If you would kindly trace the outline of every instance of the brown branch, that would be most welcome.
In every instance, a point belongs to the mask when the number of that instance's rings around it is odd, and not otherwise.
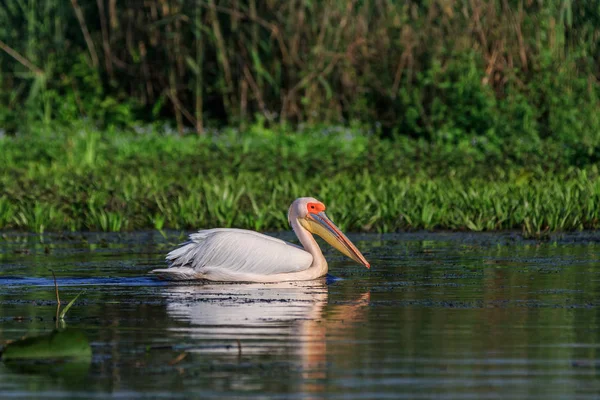
[[[181,115],[183,107],[181,105],[177,97],[177,88],[175,72],[174,68],[169,68],[169,91],[170,97],[174,106],[174,110],[179,134],[182,135],[183,133],[183,123]]]
[[[217,46],[217,57],[223,70],[224,77],[226,88],[224,95],[224,101],[228,112],[231,112],[233,107],[233,102],[231,96],[234,89],[234,85],[229,60],[227,54],[227,50],[217,14],[217,7],[214,0],[209,0],[209,9],[211,13],[211,20],[214,34]],[[240,13],[234,11],[231,15],[240,14]]]
[[[42,75],[44,72],[16,51],[0,40],[0,48],[12,57],[17,61],[33,72],[37,75]]]
[[[53,270],[50,270],[53,276],[55,288],[55,293],[57,301],[57,305],[60,306],[61,304],[61,300],[60,302],[58,287],[56,278],[55,273]]]
[[[518,18],[515,18],[515,25],[517,37],[519,48],[519,53],[524,70],[527,71],[528,69],[528,63],[526,46],[523,35],[522,30],[522,23],[524,18],[522,1],[519,3]]]
[[[395,73],[394,82],[393,82],[391,95],[392,99],[395,99],[397,95],[402,76],[404,68],[405,68],[407,61],[407,53],[408,49],[407,48],[402,54]]]
[[[203,97],[203,86],[204,82],[203,75],[204,49],[204,35],[201,28],[202,24],[202,9],[198,7],[195,11],[194,26],[195,34],[195,58],[197,70],[195,70],[196,75],[195,78],[195,116],[196,122],[195,126],[197,134],[204,134],[203,111],[204,98]]]
[[[212,4],[200,3],[199,1],[198,5],[207,8],[212,9],[216,11],[240,18],[247,19],[255,22],[267,29],[268,29],[278,42],[283,59],[286,64],[291,64],[292,62],[289,51],[286,46],[282,35],[279,28],[275,25],[261,18],[256,16],[250,15],[221,6],[215,5],[213,0]]]
[[[240,88],[240,115],[239,113],[240,121],[240,131],[244,130],[242,127],[246,120],[248,85],[247,79],[245,79],[241,81]]]
[[[118,19],[116,15],[116,0],[109,0],[109,12],[110,24],[112,29],[116,29],[118,26]]]
[[[249,84],[251,88],[254,93],[254,95],[258,102],[260,109],[265,116],[267,112],[266,107],[261,94],[260,89],[257,84],[252,75],[247,65],[244,65],[243,72],[246,79],[245,80]]]
[[[335,35],[333,47],[335,50],[338,46],[341,38],[342,33],[347,25],[352,13],[355,3],[356,5],[356,0],[352,0],[346,4],[346,10],[343,17],[340,22],[339,26],[335,30]]]
[[[98,67],[99,61],[97,53],[93,42],[89,32],[86,25],[83,13],[81,9],[78,4],[77,0],[71,0],[71,2],[80,25],[85,40],[92,59],[92,63],[94,67]]]
[[[309,82],[321,76],[325,76],[331,72],[337,63],[344,56],[341,54],[337,54],[331,61],[322,71],[318,72],[314,72],[308,75],[303,78],[295,85],[288,92],[284,97],[282,103],[281,120],[284,121],[287,117],[286,107],[298,90],[299,90],[303,87]]]
[[[181,103],[174,92],[174,90],[168,90],[166,91],[167,95],[175,107],[192,125],[196,126],[197,122],[196,120],[190,112],[181,105]]]
[[[105,56],[105,64],[107,71],[108,75],[113,79],[113,74],[111,58],[111,52],[109,35],[105,10],[104,4],[104,0],[97,0],[97,2],[99,13],[101,29],[102,36],[103,48]]]
[[[470,1],[473,12],[472,19],[474,23],[474,27],[475,31],[479,37],[480,42],[483,48],[485,55],[488,56],[488,47],[487,38],[483,29],[481,22],[481,10],[479,6],[475,4],[473,0]]]
[[[306,85],[309,82],[320,77],[328,75],[342,58],[351,58],[353,49],[358,45],[366,41],[364,38],[358,38],[357,40],[349,45],[346,52],[334,54],[329,64],[321,70],[307,75],[303,78],[287,92],[282,101],[281,120],[284,121],[287,116],[286,108],[287,104],[291,102],[291,99],[295,96],[296,92]]]

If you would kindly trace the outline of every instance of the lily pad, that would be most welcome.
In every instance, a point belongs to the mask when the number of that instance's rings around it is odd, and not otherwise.
[[[4,362],[16,360],[31,360],[68,359],[91,360],[92,351],[88,340],[84,333],[79,330],[67,328],[63,330],[55,330],[50,334],[25,338],[11,343],[6,346],[2,354],[2,358]]]

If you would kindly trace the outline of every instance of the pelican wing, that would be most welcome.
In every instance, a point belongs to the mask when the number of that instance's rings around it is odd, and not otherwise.
[[[190,279],[192,273],[195,278],[200,278],[205,274],[217,272],[224,277],[233,277],[239,274],[255,274],[266,275],[299,272],[309,268],[312,263],[312,255],[300,247],[272,237],[248,230],[219,228],[200,231],[189,236],[191,240],[167,254],[166,259],[170,264],[169,269],[158,270],[152,271],[164,277],[171,279]],[[178,271],[183,274],[179,278]]]

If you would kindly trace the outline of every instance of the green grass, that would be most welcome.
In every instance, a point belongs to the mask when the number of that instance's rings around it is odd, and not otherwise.
[[[107,134],[83,129],[77,132],[56,132],[24,137],[0,139],[0,229],[14,229],[41,232],[53,230],[120,231],[142,229],[194,229],[214,227],[238,227],[262,231],[288,229],[287,209],[292,200],[301,196],[313,196],[326,203],[330,217],[345,231],[384,232],[412,229],[446,229],[480,231],[518,229],[527,235],[540,237],[550,232],[598,228],[600,224],[600,183],[596,165],[589,164],[583,168],[567,167],[568,161],[551,151],[552,143],[545,143],[539,151],[520,158],[490,154],[478,147],[438,145],[403,140],[387,141],[348,130],[329,131],[315,130],[302,135],[268,131],[243,135],[230,131],[214,137],[185,137],[150,134],[142,136]]]

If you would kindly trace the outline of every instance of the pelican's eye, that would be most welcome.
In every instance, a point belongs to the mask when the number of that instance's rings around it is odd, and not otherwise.
[[[325,210],[325,206],[321,204],[317,203],[308,203],[307,206],[307,211],[310,213],[317,213],[321,212]]]

